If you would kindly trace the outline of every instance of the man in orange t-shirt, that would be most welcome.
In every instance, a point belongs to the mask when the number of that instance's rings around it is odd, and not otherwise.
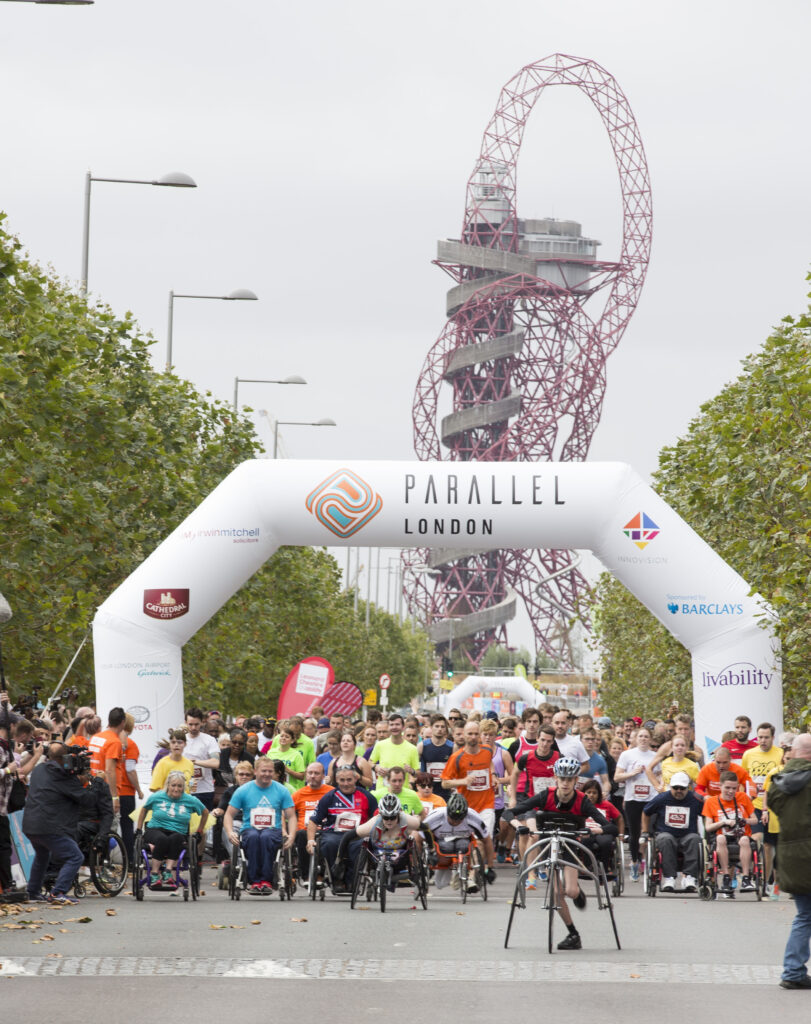
[[[443,790],[455,790],[465,797],[470,808],[478,813],[486,825],[489,838],[495,833],[495,778],[492,766],[492,750],[481,745],[479,722],[471,721],[464,726],[464,747],[450,756],[441,775]],[[495,858],[494,846],[491,838],[484,843],[488,867],[488,882]]]
[[[725,772],[731,771],[738,777],[739,788],[748,793],[748,787],[753,784],[749,775],[743,768],[733,762],[729,748],[719,746],[714,752],[713,756],[714,760],[705,765],[700,771],[696,780],[695,793],[700,797],[717,796],[721,791],[720,776]]]
[[[117,764],[124,758],[119,734],[126,720],[126,713],[122,707],[111,708],[108,718],[108,728],[91,737],[88,749],[91,755],[91,773],[95,775],[99,773],[103,774],[108,784],[113,801],[114,815],[120,815],[120,802],[118,792]]]
[[[755,891],[756,887],[751,878],[752,855],[751,848],[751,828],[758,820],[751,800],[744,792],[738,792],[738,776],[731,771],[720,774],[721,790],[720,795],[708,797],[705,801],[702,812],[707,837],[715,843],[722,874],[721,892],[731,895],[730,856],[739,855],[742,874],[741,892]]]
[[[292,794],[293,803],[297,814],[297,831],[295,841],[298,863],[299,877],[302,884],[307,882],[309,875],[310,854],[307,850],[307,823],[322,797],[334,789],[324,783],[324,765],[316,760],[307,766],[305,772],[305,785]]]

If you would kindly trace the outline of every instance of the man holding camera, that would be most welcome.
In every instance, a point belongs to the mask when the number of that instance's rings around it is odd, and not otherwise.
[[[79,774],[74,767],[75,759],[64,742],[51,742],[47,749],[46,759],[32,771],[21,828],[35,849],[35,857],[31,869],[27,887],[29,902],[51,902],[62,905],[77,903],[66,894],[83,862],[83,855],[74,837],[82,811],[89,811],[96,807],[96,796],[92,787],[86,788],[82,785],[90,779],[89,766]],[[40,892],[43,880],[51,858],[60,865],[50,898]],[[105,785],[100,779],[93,785]]]

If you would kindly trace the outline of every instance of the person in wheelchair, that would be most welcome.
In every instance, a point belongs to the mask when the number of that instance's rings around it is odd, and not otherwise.
[[[453,864],[457,853],[466,851],[471,839],[475,836],[484,845],[491,840],[484,820],[478,813],[470,809],[464,796],[457,792],[451,792],[446,805],[431,812],[422,823],[422,830],[429,842],[428,866],[434,869],[434,884],[438,890],[447,886],[451,881]],[[497,877],[492,869],[487,870],[492,873],[492,881]],[[491,881],[489,873],[487,881]]]
[[[174,873],[178,859],[186,844],[190,828],[192,814],[200,814],[199,834],[203,835],[209,812],[198,799],[185,791],[187,779],[184,771],[171,771],[166,778],[164,789],[152,793],[140,810],[137,826],[136,837],[143,837],[144,848],[151,848],[151,858],[149,888],[154,889],[178,889]],[[151,810],[152,816],[147,828],[143,831],[145,816]]]
[[[353,831],[355,836],[360,839],[368,838],[372,849],[377,854],[384,852],[393,852],[392,865],[392,875],[388,890],[393,892],[396,887],[396,874],[408,871],[409,861],[410,839],[420,827],[420,817],[402,811],[399,797],[393,793],[386,793],[379,802],[377,814],[366,822],[359,825]]]
[[[724,772],[720,775],[721,791],[717,796],[707,797],[703,807],[704,825],[711,851],[716,850],[722,876],[720,891],[725,894],[732,894],[731,864],[739,861],[742,874],[741,892],[751,892],[757,890],[751,876],[753,859],[751,841],[751,826],[756,825],[758,820],[751,800],[744,792],[737,792],[739,781],[736,773]]]
[[[263,756],[254,761],[255,780],[238,787],[232,796],[224,820],[224,832],[232,844],[243,849],[247,862],[248,890],[251,895],[268,895],[272,894],[276,857],[280,848],[290,849],[294,843],[296,818],[292,797],[286,787],[274,780],[274,764],[270,758]],[[242,811],[241,827],[238,832],[235,825],[236,815]]]
[[[311,855],[316,849],[316,834],[320,831],[319,842],[321,855],[327,863],[333,885],[342,889],[351,889],[355,864],[362,844],[361,840],[345,837],[376,814],[378,805],[373,794],[358,786],[359,773],[352,765],[344,765],[336,773],[337,789],[333,790],[320,799],[307,824],[307,840],[306,851]]]
[[[591,779],[583,785],[581,791],[604,816],[609,823],[616,826],[619,836],[622,837],[624,824],[622,816],[610,801],[603,799],[603,794],[600,782],[595,779]],[[588,839],[584,839],[583,843],[594,852],[598,860],[602,862],[608,874],[615,870],[615,838],[602,832],[595,832]],[[591,831],[596,824],[592,818],[587,818],[585,824]]]
[[[652,823],[655,835],[654,842],[662,862],[661,892],[675,892],[679,855],[683,858],[683,892],[696,892],[701,860],[701,840],[698,829],[698,822],[702,812],[703,802],[693,793],[689,791],[690,779],[686,773],[677,772],[670,778],[668,790],[658,794],[644,805],[642,817],[642,838],[648,839]]]
[[[82,808],[76,831],[76,840],[83,852],[88,852],[97,836],[105,836],[113,829],[114,814],[113,803],[109,787],[102,771],[93,776],[88,787],[94,801],[94,806],[86,806]]]

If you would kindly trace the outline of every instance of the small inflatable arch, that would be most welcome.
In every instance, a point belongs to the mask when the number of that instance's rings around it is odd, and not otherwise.
[[[182,647],[281,545],[363,545],[401,547],[563,548],[588,549],[691,651],[697,740],[711,750],[740,713],[782,728],[782,690],[780,658],[767,610],[746,584],[628,465],[617,463],[348,462],[252,460],[239,465],[104,602],[93,621],[97,703],[101,713],[118,704],[133,712],[144,764],[151,763],[156,740],[183,719]]]
[[[445,714],[451,708],[460,706],[464,700],[476,693],[508,692],[515,695],[516,699],[522,701],[531,706],[536,706],[539,700],[539,693],[528,680],[518,675],[497,677],[470,675],[452,690],[440,696],[440,703]]]

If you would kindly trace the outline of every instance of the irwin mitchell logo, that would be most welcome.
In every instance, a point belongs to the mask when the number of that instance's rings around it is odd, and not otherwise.
[[[320,523],[340,538],[348,538],[368,524],[378,513],[382,507],[382,498],[358,475],[347,469],[339,469],[316,487],[306,498],[305,505]]]

